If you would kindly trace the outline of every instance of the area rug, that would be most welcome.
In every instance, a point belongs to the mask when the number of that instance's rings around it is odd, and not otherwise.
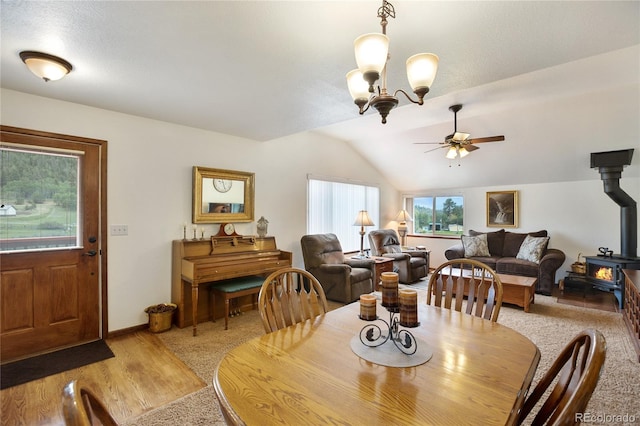
[[[110,358],[115,356],[103,339],[92,342],[26,359],[5,364],[0,367],[0,389],[4,389],[80,367]]]

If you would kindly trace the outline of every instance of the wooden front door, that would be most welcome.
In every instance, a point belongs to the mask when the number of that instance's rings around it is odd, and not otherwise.
[[[0,152],[2,159],[0,166],[0,201],[2,208],[0,215],[0,355],[2,363],[95,340],[107,335],[106,311],[106,142],[102,141],[1,126]]]

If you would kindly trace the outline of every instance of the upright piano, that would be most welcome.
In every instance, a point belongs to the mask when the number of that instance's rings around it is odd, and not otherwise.
[[[223,280],[254,275],[267,275],[278,270],[292,265],[292,253],[278,249],[274,237],[237,236],[223,237],[214,236],[209,239],[189,240],[174,240],[172,250],[172,302],[178,305],[175,322],[180,329],[192,324],[194,337],[197,332],[198,319],[209,317],[208,298],[199,299],[199,287]]]

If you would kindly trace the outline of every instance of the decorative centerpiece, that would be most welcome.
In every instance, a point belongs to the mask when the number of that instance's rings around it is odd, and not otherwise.
[[[417,350],[417,342],[414,336],[407,330],[399,327],[411,328],[419,326],[417,315],[417,292],[412,289],[398,289],[398,274],[393,272],[383,272],[381,276],[382,292],[382,306],[386,308],[389,313],[389,321],[379,318],[376,313],[376,297],[369,294],[360,296],[360,319],[372,322],[363,327],[359,334],[360,340],[366,347],[378,347],[390,340],[402,352],[408,355],[414,355]],[[384,323],[384,327],[379,326],[375,321]]]

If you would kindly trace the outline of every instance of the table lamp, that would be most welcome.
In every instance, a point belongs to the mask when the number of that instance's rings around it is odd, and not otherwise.
[[[367,210],[361,210],[358,214],[354,223],[354,226],[361,226],[360,233],[360,252],[355,258],[363,259],[368,257],[364,252],[363,244],[364,240],[365,230],[364,226],[374,226],[374,224],[368,215]]]
[[[410,214],[404,209],[397,214],[395,221],[399,222],[398,229],[398,233],[401,239],[401,245],[406,247],[405,240],[406,242],[407,226],[407,221],[412,221]]]

